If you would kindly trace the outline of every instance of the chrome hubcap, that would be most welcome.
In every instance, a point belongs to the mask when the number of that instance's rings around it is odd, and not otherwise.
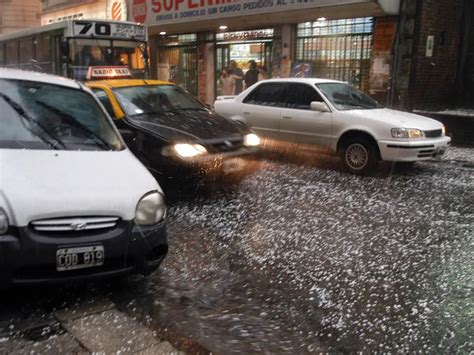
[[[345,158],[347,163],[352,169],[359,170],[363,169],[367,165],[368,161],[368,151],[361,143],[356,143],[349,146],[346,151]]]

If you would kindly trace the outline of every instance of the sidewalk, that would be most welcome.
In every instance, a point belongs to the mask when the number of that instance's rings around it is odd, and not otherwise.
[[[8,353],[23,354],[72,354],[100,353],[154,354],[181,355],[185,353],[179,351],[168,342],[159,339],[155,332],[131,318],[124,313],[119,311],[111,301],[104,299],[81,305],[72,310],[67,308],[53,312],[51,315],[44,315],[34,320],[18,321],[12,324],[4,330],[0,330],[0,354]]]

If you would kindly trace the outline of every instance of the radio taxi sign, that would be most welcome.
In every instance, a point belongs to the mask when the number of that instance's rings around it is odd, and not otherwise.
[[[94,67],[88,67],[87,80],[101,80],[122,79],[132,79],[133,77],[128,67],[120,66],[98,66]]]

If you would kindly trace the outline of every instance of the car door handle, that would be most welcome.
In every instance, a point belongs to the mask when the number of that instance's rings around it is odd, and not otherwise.
[[[243,114],[248,115],[251,113],[249,112],[243,112]]]
[[[292,117],[290,116],[282,116],[283,119],[292,119]]]

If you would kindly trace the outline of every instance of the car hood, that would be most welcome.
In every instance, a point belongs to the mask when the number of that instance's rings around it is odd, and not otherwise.
[[[93,151],[26,150],[0,149],[0,206],[6,210],[11,225],[22,227],[34,220],[50,218],[80,216],[117,216],[125,220],[133,220],[138,201],[145,193],[155,190],[162,191],[156,181],[146,169],[128,150],[99,152]]]
[[[132,123],[148,130],[160,136],[169,141],[192,140],[192,141],[199,140],[199,141],[220,138],[224,138],[237,135],[243,135],[248,133],[246,127],[242,126],[211,111],[183,111],[178,113],[152,114],[128,118]]]
[[[379,121],[391,124],[395,128],[413,128],[423,130],[441,129],[443,125],[440,122],[430,118],[411,113],[383,108],[382,109],[362,110],[358,110],[344,111],[345,113],[362,118],[365,118]]]

